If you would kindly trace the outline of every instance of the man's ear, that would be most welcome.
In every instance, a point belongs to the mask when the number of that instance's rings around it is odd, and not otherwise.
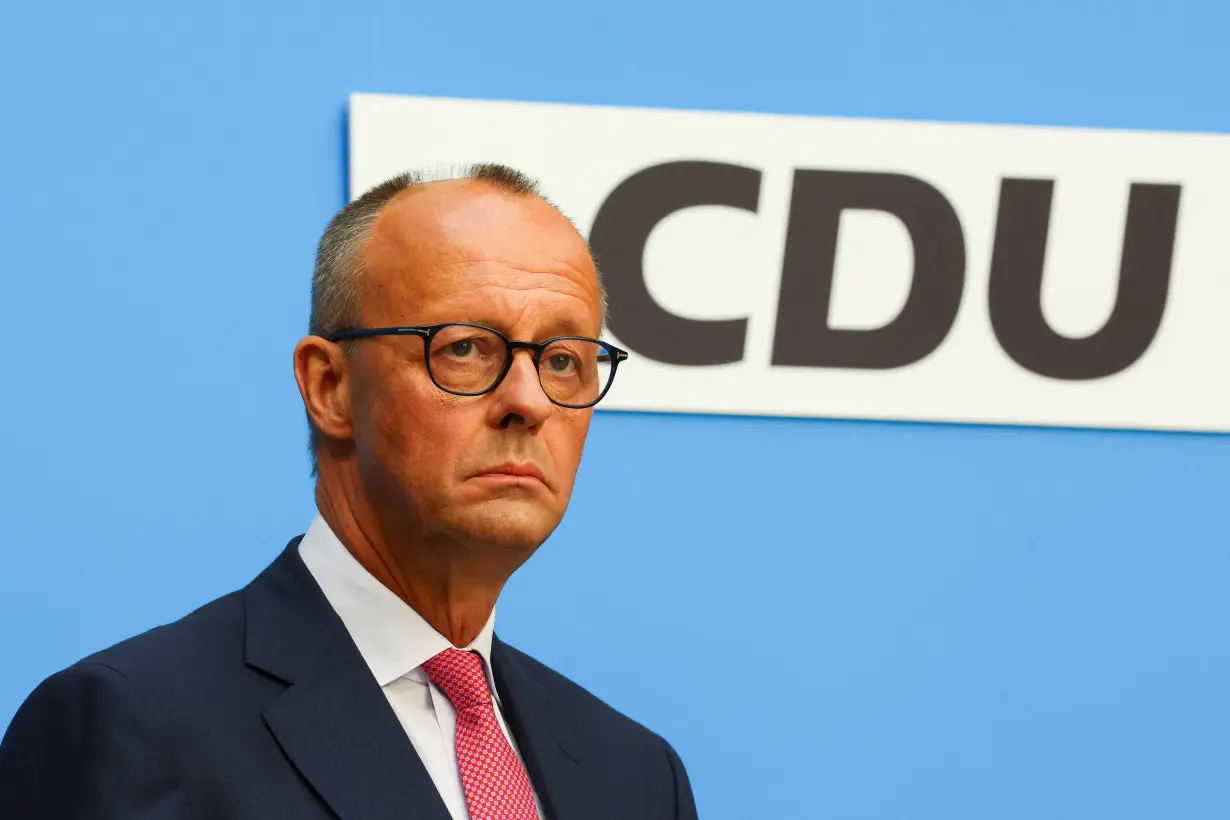
[[[295,377],[307,414],[317,429],[325,436],[335,439],[350,439],[353,434],[353,420],[351,414],[349,372],[349,361],[340,345],[316,336],[307,336],[300,340],[294,351],[293,362]]]

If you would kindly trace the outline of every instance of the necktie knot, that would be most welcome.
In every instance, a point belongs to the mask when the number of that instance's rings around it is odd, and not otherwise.
[[[421,665],[432,682],[443,692],[456,711],[463,712],[490,703],[491,699],[488,684],[481,657],[475,652],[449,648],[438,654]]]

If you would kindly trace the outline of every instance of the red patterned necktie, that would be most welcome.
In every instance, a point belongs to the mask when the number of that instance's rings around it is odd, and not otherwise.
[[[449,648],[421,665],[431,680],[446,696],[456,711],[456,755],[470,820],[540,820],[526,770],[501,729],[494,710],[481,658],[477,653]]]

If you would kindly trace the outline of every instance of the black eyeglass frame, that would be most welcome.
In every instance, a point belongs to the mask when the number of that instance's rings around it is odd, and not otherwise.
[[[512,340],[498,330],[476,323],[451,322],[428,326],[389,327],[345,330],[332,334],[327,340],[334,343],[378,336],[417,336],[423,340],[424,358],[429,376],[436,387],[450,394],[462,396],[479,396],[494,391],[502,382],[511,368],[515,351],[519,349],[531,350],[534,366],[541,385],[541,357],[548,347],[558,342],[572,340],[590,342],[606,349],[611,355],[611,370],[607,383],[599,395],[592,402],[578,405],[566,404],[556,400],[543,388],[544,395],[555,405],[569,409],[585,409],[594,406],[604,398],[614,381],[619,363],[629,358],[628,352],[607,342],[585,336],[562,336],[552,338],[539,343],[526,341]],[[437,379],[431,367],[431,342],[440,331],[452,327],[467,327],[493,333],[504,342],[506,353],[503,367],[491,385],[482,391],[472,392],[462,392],[443,386]]]

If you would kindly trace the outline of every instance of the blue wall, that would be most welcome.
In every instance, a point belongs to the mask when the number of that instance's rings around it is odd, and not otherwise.
[[[38,680],[90,651],[178,615],[247,581],[312,515],[302,418],[289,355],[305,324],[313,243],[345,195],[344,104],[351,91],[861,116],[1229,132],[1230,8],[1217,0],[1100,0],[688,3],[457,3],[361,2],[8,2],[0,4],[0,261],[5,369],[0,383],[0,728]],[[1230,595],[1230,507],[1225,500],[1230,437],[599,413],[570,518],[505,593],[500,633],[671,738],[689,765],[703,818],[1224,818],[1230,815]]]

